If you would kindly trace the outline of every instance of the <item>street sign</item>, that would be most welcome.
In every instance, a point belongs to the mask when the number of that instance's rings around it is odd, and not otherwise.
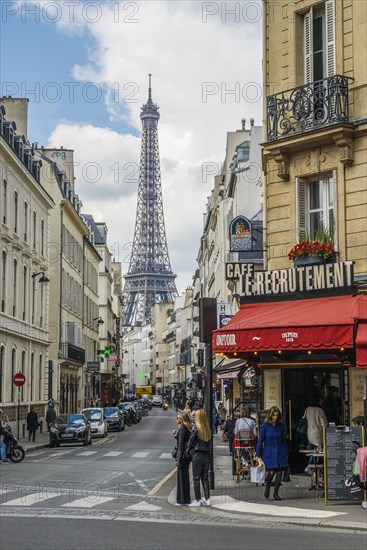
[[[87,371],[90,372],[99,372],[100,370],[100,363],[98,362],[87,362]]]
[[[14,386],[15,384],[18,388],[19,387],[23,386],[26,380],[24,374],[20,373],[18,373],[14,375],[13,380]]]

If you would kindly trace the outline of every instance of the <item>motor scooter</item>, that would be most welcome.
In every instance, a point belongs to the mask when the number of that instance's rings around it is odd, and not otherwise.
[[[22,446],[19,444],[17,439],[12,432],[10,424],[8,417],[7,420],[3,422],[3,427],[5,430],[4,439],[4,443],[6,446],[6,458],[15,463],[19,463],[23,460],[25,456],[25,452]]]

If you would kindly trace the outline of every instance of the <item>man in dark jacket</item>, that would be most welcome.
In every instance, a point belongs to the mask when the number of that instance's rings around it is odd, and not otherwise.
[[[6,453],[6,446],[5,441],[1,440],[1,436],[5,436],[6,435],[6,431],[3,425],[2,418],[2,411],[0,408],[0,455],[1,463],[3,464],[7,464]]]
[[[38,427],[38,416],[33,407],[32,408],[31,406],[30,411],[27,415],[27,422],[28,440],[31,441],[31,435],[32,437],[32,441],[35,442],[35,439],[36,431]]]
[[[50,406],[46,414],[46,420],[48,428],[48,431],[50,431],[50,426],[55,419],[56,417],[56,413],[54,407],[52,406],[51,408]]]

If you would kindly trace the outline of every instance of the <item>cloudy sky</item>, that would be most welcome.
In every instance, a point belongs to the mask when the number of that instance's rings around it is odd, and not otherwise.
[[[253,117],[258,125],[262,117],[261,32],[261,0],[239,2],[161,1],[126,2],[110,1],[2,1],[1,74],[2,94],[29,98],[29,140],[45,146],[74,149],[76,168],[76,191],[83,202],[83,212],[92,214],[96,221],[105,221],[109,229],[109,244],[126,273],[134,230],[141,134],[140,107],[147,100],[148,73],[152,73],[153,100],[160,106],[159,135],[165,222],[172,269],[177,273],[177,287],[180,293],[192,283],[203,224],[206,201],[213,184],[213,172],[224,159],[226,132],[241,128],[241,119]]]

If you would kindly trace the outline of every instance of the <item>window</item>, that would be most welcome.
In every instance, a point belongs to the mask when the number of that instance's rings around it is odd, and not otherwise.
[[[304,16],[303,20],[304,32],[304,75],[305,83],[311,83],[335,75],[336,71],[335,46],[335,0],[328,0],[323,4],[311,8]]]
[[[28,234],[28,204],[26,201],[24,204],[24,241],[27,242]]]
[[[33,249],[36,249],[37,230],[37,218],[35,210],[33,213]]]
[[[23,271],[23,313],[22,317],[24,322],[26,320],[27,304],[27,291],[28,273],[27,266],[24,266]]]
[[[18,234],[18,192],[15,191],[14,196],[14,233]]]
[[[4,388],[4,380],[5,360],[5,347],[1,345],[0,350],[0,402],[4,402],[4,398],[3,394]]]
[[[30,399],[31,403],[33,401],[34,393],[34,361],[35,355],[33,351],[31,355],[30,374]]]
[[[39,357],[39,367],[38,390],[38,398],[41,402],[42,398],[42,389],[43,371],[43,358],[42,353]]]
[[[40,287],[40,327],[44,326],[43,325],[43,321],[44,303],[44,285],[41,284]]]
[[[7,222],[7,182],[4,178],[3,183],[3,223],[6,224]]]
[[[41,222],[41,248],[40,252],[43,257],[44,255],[44,238],[45,224],[43,219]]]
[[[7,260],[7,256],[5,250],[2,255],[2,265],[1,286],[1,311],[5,313],[6,305],[5,299],[6,293],[6,278]]]
[[[17,311],[17,271],[18,263],[16,259],[14,259],[13,266],[13,315],[15,318]]]
[[[22,352],[21,363],[21,371],[24,375],[25,372],[26,358],[26,351],[23,350]],[[24,401],[24,386],[25,385],[21,386],[21,400]]]
[[[31,321],[33,325],[35,321],[35,296],[36,286],[35,277],[32,277],[32,310]]]
[[[13,402],[15,401],[14,396],[15,398],[15,386],[13,383],[13,378],[15,374],[16,370],[16,349],[14,348],[12,349],[11,360],[11,379],[10,383],[11,387],[11,394],[10,401]]]
[[[297,178],[296,184],[297,190],[297,234],[300,241],[307,235],[311,240],[315,238],[318,233],[324,230],[328,230],[336,234],[335,229],[336,214],[335,209],[336,179],[335,174],[330,174],[319,175],[309,179]]]

